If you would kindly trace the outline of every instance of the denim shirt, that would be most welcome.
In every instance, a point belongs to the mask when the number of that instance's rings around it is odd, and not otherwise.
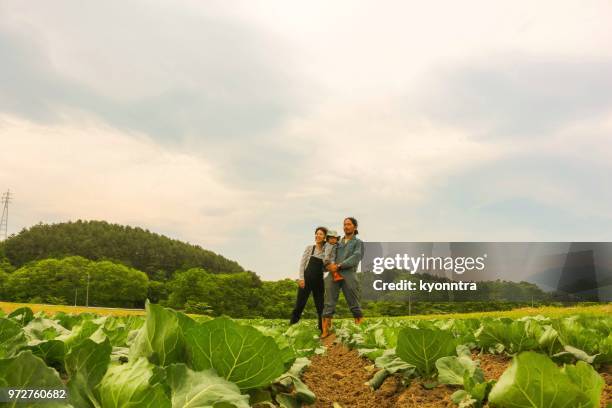
[[[351,272],[356,272],[358,266],[363,256],[363,243],[356,235],[352,239],[345,243],[344,242],[344,237],[338,242],[336,250],[336,263],[341,264],[341,268],[342,273]]]

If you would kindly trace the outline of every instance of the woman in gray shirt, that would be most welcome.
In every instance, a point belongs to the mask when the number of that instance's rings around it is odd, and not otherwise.
[[[302,256],[299,269],[299,284],[296,302],[289,324],[294,324],[300,320],[303,311],[310,295],[312,293],[318,317],[318,322],[319,330],[322,330],[322,315],[324,304],[324,289],[323,276],[324,268],[323,259],[325,255],[325,251],[324,247],[327,234],[327,229],[324,227],[317,227],[315,231],[315,243],[306,247]]]

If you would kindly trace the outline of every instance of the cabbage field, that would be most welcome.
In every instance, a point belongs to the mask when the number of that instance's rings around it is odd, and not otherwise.
[[[33,312],[28,308],[20,308],[0,318],[0,389],[6,402],[9,390],[66,390],[64,397],[42,393],[27,396],[20,403],[14,398],[1,406],[18,407],[250,407],[396,407],[606,407],[610,400],[612,352],[612,317],[608,315],[584,314],[553,316],[438,318],[431,319],[373,318],[358,326],[349,320],[335,320],[333,336],[320,342],[314,322],[304,321],[292,326],[277,320],[233,320],[229,318],[192,317],[148,302],[145,316],[103,316],[86,313],[77,314]]]
[[[516,319],[504,318],[411,320],[383,319],[359,326],[344,321],[336,331],[339,340],[374,362],[373,376],[367,383],[373,389],[378,389],[389,376],[399,376],[404,384],[416,381],[420,390],[437,390],[437,395],[460,407],[607,407],[610,401],[612,350],[612,316],[575,315],[558,318],[549,318],[541,316],[527,316]],[[481,362],[505,368],[498,378],[489,378],[481,366]],[[448,406],[434,403],[430,406]]]

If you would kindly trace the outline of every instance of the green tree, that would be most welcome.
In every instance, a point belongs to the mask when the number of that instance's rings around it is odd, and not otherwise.
[[[108,261],[101,261],[99,262],[91,262],[88,269],[90,273],[89,305],[94,306],[125,307],[143,307],[146,299],[149,282],[147,275],[141,271]]]
[[[104,221],[80,221],[48,225],[42,223],[23,230],[2,243],[2,247],[6,256],[12,265],[20,267],[31,261],[53,258],[63,258],[69,256],[80,256],[92,260],[108,260],[135,268],[148,274],[151,279],[163,281],[178,270],[184,270],[195,267],[201,267],[212,273],[227,273],[244,272],[243,268],[237,263],[198,246],[172,239],[141,228],[111,224]]]
[[[264,281],[261,289],[262,293],[262,317],[269,318],[289,318],[295,304],[297,293],[297,284],[294,280],[288,279],[277,281]],[[304,312],[304,317],[315,318],[316,313],[311,299]]]
[[[11,273],[6,283],[6,289],[12,301],[27,302],[34,298],[45,303],[49,297],[62,297],[66,299],[74,299],[75,293],[79,288],[83,288],[85,283],[84,278],[86,275],[86,271],[91,261],[81,257],[71,257],[60,260],[58,259],[47,259],[26,265]]]
[[[6,289],[6,283],[9,277],[8,273],[0,269],[0,300],[8,300],[8,292]]]
[[[177,273],[168,284],[170,293],[167,303],[172,308],[185,309],[186,304],[205,304],[209,306],[213,315],[227,315],[233,317],[256,317],[261,316],[263,299],[261,289],[262,283],[254,272],[246,272],[231,274],[212,274],[200,268],[193,268],[186,271]]]
[[[81,305],[85,304],[86,298],[88,274],[89,276],[89,306],[127,307],[142,307],[147,294],[148,280],[147,276],[142,272],[121,264],[116,264],[109,261],[94,262],[79,256],[74,256],[61,259],[48,259],[32,262],[11,273],[5,281],[4,288],[5,294],[10,300],[24,302],[32,301],[49,303],[74,302],[75,297],[77,304]]]
[[[149,280],[148,291],[147,298],[153,303],[159,303],[166,300],[168,297],[168,288],[167,283],[154,280]]]

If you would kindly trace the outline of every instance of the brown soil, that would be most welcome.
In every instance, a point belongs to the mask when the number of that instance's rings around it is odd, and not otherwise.
[[[416,408],[420,407],[427,408],[437,408],[446,407],[444,408],[457,407],[451,400],[450,397],[459,387],[454,388],[454,387],[443,385],[439,385],[432,389],[426,389],[421,381],[417,380],[413,380],[408,388],[399,396],[396,407],[409,408]]]
[[[420,407],[428,408],[457,407],[450,398],[453,393],[462,387],[456,387],[444,385],[439,385],[432,389],[426,389],[421,380],[413,380],[409,387],[406,389],[398,399],[397,407],[415,408]],[[473,354],[473,360],[480,360],[480,365],[485,375],[485,379],[497,379],[507,367],[511,359],[509,357],[500,355],[488,355],[490,354],[481,355]]]
[[[432,389],[427,389],[421,380],[413,380],[408,387],[404,387],[397,376],[389,376],[378,390],[373,391],[365,384],[373,375],[372,362],[358,355],[357,350],[349,350],[344,345],[334,343],[335,339],[333,335],[323,341],[327,348],[327,354],[312,357],[312,363],[304,374],[303,378],[305,383],[317,396],[317,402],[311,407],[320,408],[334,407],[334,402],[344,408],[352,407],[377,408],[393,407],[414,408],[420,407],[427,408],[454,407],[450,397],[459,387],[440,385]],[[498,356],[485,356],[480,362],[488,378],[497,378],[506,367],[509,359]]]
[[[480,367],[484,373],[485,379],[498,379],[508,366],[511,361],[511,357],[505,355],[485,354],[481,355],[477,353],[473,353],[472,358],[474,360],[478,360],[480,363]]]
[[[373,391],[365,384],[375,372],[371,369],[366,369],[373,364],[365,358],[359,356],[356,350],[349,350],[341,344],[333,344],[336,336],[332,335],[324,340],[327,350],[326,354],[314,356],[311,364],[303,375],[304,383],[317,395],[317,402],[310,407],[323,408],[333,407],[335,402],[344,408],[355,407],[359,408],[388,407],[395,407],[397,399],[403,387],[398,379],[394,377],[388,378],[379,390]]]
[[[600,373],[604,379],[605,385],[604,383],[604,388],[600,405],[601,408],[607,408],[609,405],[612,406],[612,365],[604,366],[600,371]]]
[[[378,390],[373,391],[365,384],[375,373],[371,361],[358,355],[357,350],[350,350],[341,344],[335,344],[335,335],[323,340],[328,349],[326,354],[312,357],[312,363],[303,375],[304,382],[317,396],[317,402],[309,407],[318,408],[334,407],[334,403],[343,408],[389,408],[393,407],[412,408],[445,408],[456,407],[449,397],[461,387],[439,385],[431,389],[425,388],[424,382],[418,379],[412,381],[408,387],[403,386],[401,380],[396,376],[389,376]],[[479,360],[486,379],[497,379],[510,364],[511,358],[503,355],[474,354],[473,359]],[[602,368],[600,372],[605,381],[601,404],[601,408],[606,408],[612,401],[612,366]]]

